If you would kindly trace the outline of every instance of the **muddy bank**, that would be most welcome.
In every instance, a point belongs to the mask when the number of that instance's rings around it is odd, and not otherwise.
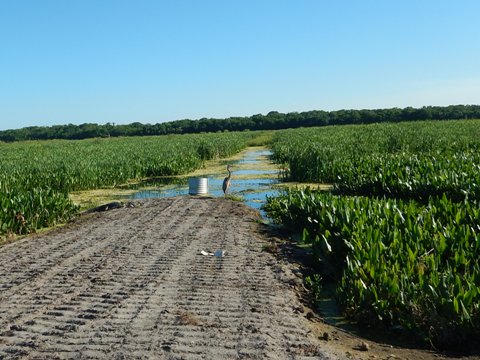
[[[0,359],[32,358],[167,359],[232,359],[243,358],[266,359],[323,359],[338,358],[322,350],[322,343],[312,334],[306,314],[296,311],[301,305],[294,289],[302,282],[286,265],[262,249],[267,242],[258,231],[257,213],[242,204],[222,199],[179,197],[137,201],[130,207],[83,215],[71,224],[47,234],[27,238],[0,248]],[[227,251],[224,257],[201,255],[202,251],[212,253],[219,249]]]

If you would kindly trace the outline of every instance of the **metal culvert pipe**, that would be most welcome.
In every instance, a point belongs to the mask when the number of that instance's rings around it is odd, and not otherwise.
[[[207,194],[208,192],[208,178],[202,177],[198,178],[190,178],[189,181],[189,194],[192,195],[200,195]]]

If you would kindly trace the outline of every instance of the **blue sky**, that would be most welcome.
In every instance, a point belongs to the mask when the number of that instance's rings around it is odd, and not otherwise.
[[[245,116],[272,111],[291,112],[295,111],[376,108],[480,103],[480,2],[476,0],[244,0],[240,1],[220,0],[0,0],[0,130],[24,127],[87,122],[125,124],[133,122],[152,123],[188,118]]]

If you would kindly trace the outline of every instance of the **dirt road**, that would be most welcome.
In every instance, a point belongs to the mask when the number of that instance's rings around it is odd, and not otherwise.
[[[179,197],[136,202],[133,206],[85,215],[65,227],[0,247],[0,359],[20,358],[37,359],[240,359],[324,359],[337,358],[328,355],[320,348],[321,342],[309,333],[308,321],[304,314],[293,311],[300,305],[292,286],[297,277],[271,255],[261,249],[264,243],[258,231],[255,213],[242,204],[222,199],[206,199]],[[226,257],[204,256],[201,251],[214,252],[217,248],[226,250]]]

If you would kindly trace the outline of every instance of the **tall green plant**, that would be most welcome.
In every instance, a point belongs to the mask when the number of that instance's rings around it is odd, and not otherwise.
[[[453,202],[445,196],[433,198],[426,205],[411,201],[339,196],[307,190],[292,190],[276,198],[269,198],[265,209],[272,218],[304,233],[304,240],[311,244],[322,275],[338,281],[337,296],[347,315],[361,322],[371,325],[400,326],[429,340],[438,347],[448,348],[471,345],[480,334],[480,268],[478,261],[480,254],[480,203],[476,201]]]
[[[205,160],[233,155],[246,146],[246,142],[257,134],[250,132],[224,133],[151,137],[100,139],[93,139],[78,141],[53,141],[0,144],[0,234],[11,233],[27,233],[39,228],[65,221],[75,214],[77,207],[69,201],[68,193],[74,191],[116,186],[128,181],[149,177],[184,174],[201,166]]]

